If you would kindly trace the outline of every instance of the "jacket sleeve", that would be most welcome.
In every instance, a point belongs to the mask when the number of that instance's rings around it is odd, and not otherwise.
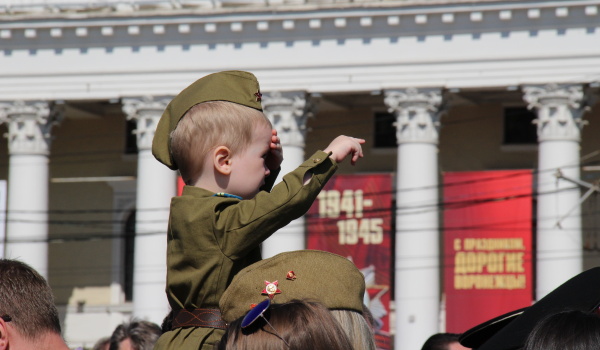
[[[216,212],[215,232],[223,232],[222,237],[215,237],[224,255],[234,260],[245,256],[251,250],[256,248],[267,238],[283,226],[305,214],[309,209],[325,184],[337,170],[337,166],[327,153],[318,151],[297,168],[283,177],[282,181],[269,192],[260,191],[253,199],[241,201],[237,204],[224,207]],[[311,181],[305,185],[303,183],[304,177],[307,172],[312,172]]]

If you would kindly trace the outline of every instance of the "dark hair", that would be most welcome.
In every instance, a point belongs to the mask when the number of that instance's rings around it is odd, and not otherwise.
[[[449,345],[453,343],[457,343],[460,335],[453,333],[438,333],[429,337],[424,344],[420,350],[445,350],[449,349]]]
[[[110,338],[110,350],[119,350],[119,344],[126,339],[130,339],[131,345],[134,350],[152,350],[156,342],[162,333],[160,327],[156,324],[148,321],[138,320],[134,320],[129,323],[123,323],[116,327]]]
[[[265,316],[273,328],[260,318],[252,325],[245,329],[241,328],[242,317],[230,324],[220,342],[215,345],[215,350],[275,350],[288,349],[283,340],[289,344],[289,350],[350,350],[352,346],[344,331],[326,307],[316,302],[294,300],[284,304],[274,304],[266,311]]]
[[[578,310],[570,310],[551,315],[539,322],[530,333],[525,344],[524,350],[596,350],[600,345],[600,317],[595,314],[586,313]]]
[[[11,317],[11,323],[23,337],[30,339],[34,339],[47,332],[62,334],[57,309],[55,305],[52,291],[46,280],[30,266],[18,260],[0,259],[0,315],[7,315]]]
[[[92,350],[104,350],[109,348],[110,344],[110,337],[103,337],[96,342],[93,347]]]

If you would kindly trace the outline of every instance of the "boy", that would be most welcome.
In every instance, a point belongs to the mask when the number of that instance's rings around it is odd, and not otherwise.
[[[340,135],[323,151],[317,152],[297,169],[284,177],[281,183],[268,192],[275,180],[283,158],[280,142],[276,132],[262,112],[260,89],[257,80],[250,72],[228,71],[209,75],[196,81],[172,100],[159,121],[153,142],[153,153],[158,160],[172,169],[178,169],[186,185],[181,196],[172,199],[168,232],[167,263],[167,296],[173,310],[171,330],[163,334],[155,345],[155,349],[211,349],[224,333],[226,325],[219,313],[219,299],[237,272],[243,268],[261,259],[260,244],[273,233],[307,211],[322,188],[336,170],[336,164],[350,155],[353,165],[362,155],[362,140]]]

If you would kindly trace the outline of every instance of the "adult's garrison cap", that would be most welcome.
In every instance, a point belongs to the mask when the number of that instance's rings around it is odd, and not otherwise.
[[[519,349],[523,347],[527,338],[537,323],[549,316],[563,311],[576,310],[591,313],[596,312],[600,304],[600,267],[595,267],[573,277],[542,298],[534,304],[524,309],[520,309],[485,322],[463,333],[459,340],[462,345],[479,350],[510,350]]]
[[[243,269],[235,276],[221,298],[219,304],[223,319],[227,322],[231,322],[245,315],[251,308],[253,304],[257,304],[267,298],[271,298],[273,304],[282,304],[297,299],[306,299],[320,302],[329,309],[351,310],[362,313],[365,288],[364,276],[352,262],[344,257],[329,252],[314,250],[301,250],[281,253],[270,258],[262,260]]]
[[[260,87],[256,78],[252,73],[241,71],[224,71],[205,76],[197,80],[182,91],[169,103],[161,117],[154,135],[152,151],[156,159],[174,171],[179,168],[172,159],[170,148],[170,135],[180,120],[190,108],[197,104],[209,101],[227,101],[239,104],[262,111]]]

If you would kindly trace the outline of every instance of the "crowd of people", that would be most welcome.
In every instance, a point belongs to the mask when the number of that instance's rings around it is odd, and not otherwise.
[[[328,252],[309,250],[282,253],[250,265],[238,273],[220,299],[219,307],[226,324],[223,335],[213,346],[213,350],[274,350],[278,349],[355,350],[376,350],[373,330],[365,314],[362,299],[365,289],[363,276],[350,260]],[[503,317],[486,322],[462,334],[440,333],[432,335],[423,345],[422,350],[465,350],[470,348],[484,350],[596,350],[600,341],[600,317],[597,310],[600,299],[593,291],[600,287],[600,268],[594,268],[574,277],[532,306],[509,317]],[[29,266],[18,260],[0,258],[0,350],[20,349],[61,350],[69,349],[61,334],[61,327],[51,288],[45,279]],[[149,321],[135,319],[117,326],[111,336],[98,340],[92,350],[152,350],[160,336],[171,328],[168,314],[162,327]],[[314,288],[326,284],[329,288]],[[277,281],[270,285],[264,281]]]
[[[265,239],[290,222],[306,213],[339,164],[348,157],[353,165],[363,156],[362,145],[366,140],[342,135],[336,138],[322,151],[317,151],[295,170],[284,176],[279,184],[274,185],[283,160],[283,152],[278,134],[262,111],[260,87],[253,73],[238,71],[226,71],[212,74],[199,79],[181,92],[168,105],[157,126],[152,147],[155,158],[171,169],[179,171],[185,183],[182,195],[172,198],[167,236],[167,271],[166,294],[172,310],[160,325],[135,319],[118,326],[110,337],[98,340],[94,350],[268,350],[275,349],[376,350],[372,323],[364,304],[365,280],[359,269],[347,258],[323,251],[305,250],[282,253],[266,259],[261,258],[260,245]],[[596,294],[600,287],[598,270],[592,270],[558,288],[556,293],[567,299],[576,297],[577,303],[564,302],[559,308],[546,307],[550,300],[560,303],[562,299],[550,295],[500,327],[479,327],[462,335],[443,333],[433,335],[424,344],[422,350],[454,350],[469,349],[492,350],[593,349],[600,339],[598,316],[593,313],[600,301]],[[13,349],[69,349],[62,337],[58,315],[50,287],[44,278],[24,263],[3,258],[0,263],[0,350]],[[571,297],[567,292],[589,277],[597,280],[584,286],[594,292]]]

